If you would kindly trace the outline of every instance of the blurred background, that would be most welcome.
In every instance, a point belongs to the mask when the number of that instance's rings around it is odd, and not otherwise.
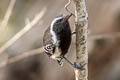
[[[120,0],[86,0],[86,4],[89,16],[88,39],[89,63],[88,70],[89,68],[89,77],[88,75],[89,80],[120,80],[120,75],[119,77],[120,71],[120,33],[119,35],[120,29]],[[64,5],[69,1],[67,0],[16,0],[10,17],[6,27],[1,31],[0,32],[0,50],[4,45],[4,44],[12,38],[15,34],[21,30],[34,19],[36,15],[42,12],[44,13],[37,23],[26,33],[16,41],[3,52],[0,55],[0,65],[10,59],[20,55],[25,52],[39,48],[42,46],[42,38],[43,34],[46,29],[50,24],[53,18],[61,14],[67,14],[67,12],[64,8]],[[1,68],[0,69],[0,80],[75,80],[73,68],[65,61],[64,65],[65,66],[61,67],[56,63],[56,61],[50,59],[45,53],[41,53],[41,54],[34,55],[18,61]],[[0,24],[2,23],[7,10],[9,5],[12,0],[0,0]],[[73,40],[72,41],[71,46],[67,55],[69,59],[73,62],[75,62],[75,36],[73,36]],[[72,31],[75,31],[74,18],[73,16],[70,20],[70,23]],[[75,8],[73,1],[69,7],[70,12],[74,12]]]

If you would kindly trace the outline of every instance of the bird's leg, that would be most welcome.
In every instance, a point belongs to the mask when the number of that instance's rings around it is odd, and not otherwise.
[[[72,32],[72,35],[76,34],[76,32]]]
[[[63,66],[63,57],[57,60],[57,61],[60,66]]]
[[[84,70],[83,66],[80,66],[75,63],[73,63],[64,56],[62,57],[71,65],[72,65],[73,68],[78,68],[76,69]]]

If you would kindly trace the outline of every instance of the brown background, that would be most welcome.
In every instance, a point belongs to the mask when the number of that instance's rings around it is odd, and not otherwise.
[[[89,80],[120,80],[120,75],[119,77],[120,69],[120,39],[119,37],[115,37],[96,39],[91,39],[93,35],[106,34],[111,34],[120,31],[120,0],[86,0],[87,7],[89,16],[89,35],[88,39],[89,59]],[[10,19],[7,28],[1,33],[0,34],[0,46],[1,46],[12,37],[26,25],[25,22],[26,18],[30,18],[30,22],[35,16],[38,13],[45,7],[47,11],[37,25],[36,25],[28,32],[18,40],[3,53],[0,57],[0,62],[2,62],[5,60],[4,57],[5,53],[8,54],[10,58],[14,57],[15,56],[21,55],[21,53],[34,49],[38,48],[42,46],[42,37],[45,30],[50,24],[50,23],[55,16],[59,15],[64,13],[65,15],[67,13],[64,7],[68,0],[17,0],[14,7],[11,18]],[[74,80],[74,73],[73,69],[69,64],[65,62],[64,67],[61,68],[55,61],[50,59],[47,55],[43,53],[43,54],[33,56],[20,61],[10,65],[4,68],[0,69],[0,80]],[[1,22],[5,14],[7,8],[9,4],[10,0],[0,0],[0,22]],[[73,38],[71,46],[67,55],[69,59],[73,62],[75,61],[75,36],[73,36]],[[70,20],[71,27],[73,32],[75,29],[74,22],[74,18],[73,16]],[[69,8],[73,13],[75,7],[73,1]],[[39,23],[44,22],[41,24]],[[116,34],[112,35],[115,36]]]

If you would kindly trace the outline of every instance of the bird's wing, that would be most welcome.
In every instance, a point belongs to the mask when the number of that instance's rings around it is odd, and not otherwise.
[[[50,26],[49,29],[48,27],[44,33],[43,40],[43,44],[44,46],[51,43],[51,39],[50,30]]]

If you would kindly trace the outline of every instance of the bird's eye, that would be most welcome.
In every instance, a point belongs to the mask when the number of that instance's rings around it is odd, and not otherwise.
[[[62,22],[63,20],[64,19],[60,19],[59,22]]]
[[[51,47],[49,46],[47,46],[47,49],[51,49]]]
[[[61,22],[62,20],[63,19],[58,20]]]

